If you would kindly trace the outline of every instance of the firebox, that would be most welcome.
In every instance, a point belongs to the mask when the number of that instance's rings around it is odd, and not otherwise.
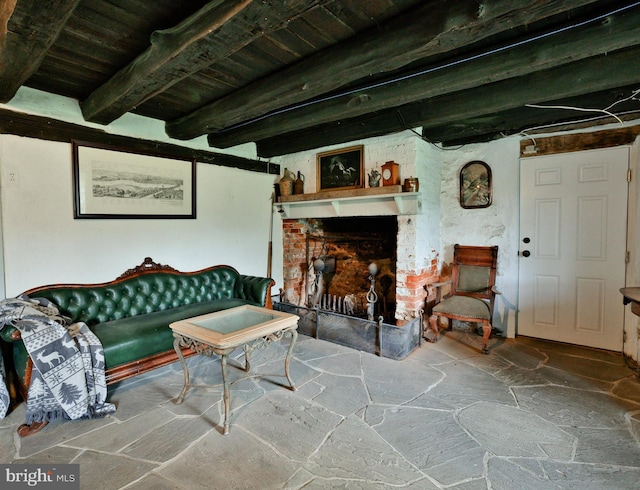
[[[318,307],[363,318],[377,318],[381,315],[387,323],[395,323],[395,294],[397,219],[393,216],[381,216],[379,217],[361,217],[329,218],[315,221],[308,231],[305,246],[305,260],[308,265],[305,304],[309,307]]]
[[[373,217],[343,217],[284,221],[285,236],[284,241],[284,269],[286,298],[288,302],[309,307],[319,307],[364,318],[382,316],[385,322],[395,324],[396,296],[396,270],[398,225],[396,216],[377,216]],[[375,301],[372,309],[372,296]]]

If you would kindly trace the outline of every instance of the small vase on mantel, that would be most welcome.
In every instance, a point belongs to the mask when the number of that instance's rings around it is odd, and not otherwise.
[[[297,179],[294,181],[293,186],[293,194],[295,195],[304,194],[304,182],[305,178],[303,174],[299,171],[297,173]]]
[[[369,187],[378,187],[380,186],[381,174],[375,169],[374,168],[368,176]]]

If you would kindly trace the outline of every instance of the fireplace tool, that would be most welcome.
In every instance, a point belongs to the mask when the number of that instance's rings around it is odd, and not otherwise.
[[[383,316],[387,317],[388,309],[388,297],[393,280],[388,274],[386,274],[381,276],[380,280],[380,284],[382,291],[383,300],[382,304],[383,310]]]
[[[378,300],[378,296],[375,290],[375,277],[378,271],[378,267],[375,263],[371,263],[368,268],[370,274],[369,277],[371,283],[370,288],[366,296],[366,298],[368,305],[367,310],[368,320],[374,321],[375,311],[375,304]]]
[[[315,279],[310,288],[309,289],[309,305],[312,307],[319,305],[322,297],[323,291],[323,274],[325,267],[325,263],[320,257],[313,262],[313,267],[315,274]]]

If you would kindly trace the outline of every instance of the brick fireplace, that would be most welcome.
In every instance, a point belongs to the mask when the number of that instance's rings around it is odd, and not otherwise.
[[[377,267],[375,291],[377,295],[376,318],[381,315],[386,323],[402,326],[419,315],[419,310],[424,308],[426,293],[424,285],[438,279],[438,256],[434,250],[420,250],[421,245],[417,228],[418,215],[381,215],[320,218],[284,218],[282,222],[283,230],[283,281],[282,296],[288,303],[304,306],[310,306],[309,292],[316,275],[312,265],[317,258],[325,259],[330,268],[322,277],[324,292],[333,297],[342,298],[348,294],[354,294],[357,299],[358,311],[362,312],[366,305],[366,295],[371,285],[368,266],[373,262]]]

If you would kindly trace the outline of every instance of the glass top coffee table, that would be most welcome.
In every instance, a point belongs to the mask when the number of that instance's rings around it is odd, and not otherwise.
[[[244,372],[250,372],[249,355],[253,350],[267,346],[271,343],[286,337],[291,337],[284,364],[284,375],[264,374],[260,376],[279,376],[286,377],[291,390],[295,391],[296,387],[289,374],[290,359],[297,337],[298,316],[278,311],[249,305],[230,309],[183,320],[170,324],[174,338],[174,348],[181,362],[184,373],[184,386],[176,401],[178,404],[182,403],[189,387],[196,387],[189,382],[189,372],[181,350],[185,346],[199,354],[210,356],[214,354],[221,356],[224,409],[224,435],[228,434],[229,430],[230,384],[248,378],[246,376],[229,384],[227,373],[228,356],[239,347],[243,348],[245,361]]]

